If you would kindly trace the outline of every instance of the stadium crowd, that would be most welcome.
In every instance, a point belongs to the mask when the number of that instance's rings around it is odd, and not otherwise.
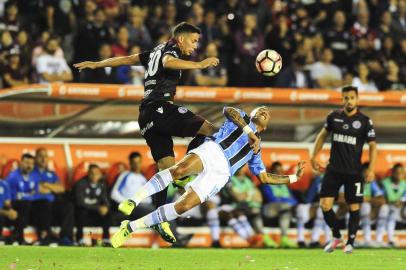
[[[142,0],[39,0],[23,1],[8,0],[0,2],[0,63],[3,88],[34,82],[42,83],[60,81],[67,82],[114,83],[142,85],[144,67],[132,67],[106,68],[78,73],[71,64],[86,60],[97,60],[138,53],[170,38],[170,27],[183,20],[199,26],[202,31],[199,49],[191,58],[200,59],[205,56],[218,56],[222,63],[214,69],[183,73],[182,83],[187,85],[238,86],[273,86],[277,87],[334,89],[343,84],[352,84],[362,91],[373,92],[388,90],[406,90],[406,1],[402,0],[297,0],[293,1],[279,0],[195,0],[146,1]],[[263,77],[256,72],[254,64],[256,55],[265,48],[275,49],[282,55],[284,67],[279,75],[274,78]]]
[[[103,171],[97,164],[90,164],[84,176],[73,179],[71,185],[62,184],[56,173],[49,168],[47,149],[38,147],[34,156],[27,153],[22,155],[19,166],[4,176],[4,180],[0,180],[0,243],[8,244],[61,245],[85,245],[83,228],[87,226],[103,228],[103,234],[98,243],[105,246],[109,246],[109,230],[111,226],[117,226],[127,217],[117,211],[117,204],[131,197],[158,171],[155,164],[150,165],[147,170],[141,171],[143,158],[139,152],[132,152],[128,158],[128,164],[122,164],[115,169],[114,173]],[[329,227],[325,224],[319,205],[318,196],[323,175],[315,175],[308,189],[304,190],[295,190],[283,185],[262,184],[243,168],[234,175],[222,191],[201,206],[184,213],[181,219],[171,224],[178,238],[177,246],[186,245],[191,236],[177,233],[176,225],[191,226],[209,226],[213,247],[220,247],[220,237],[221,227],[228,226],[253,247],[283,248],[302,247],[317,248],[331,239]],[[395,164],[384,178],[366,185],[364,191],[364,202],[361,208],[361,224],[364,240],[357,244],[369,247],[397,247],[395,228],[406,228],[406,192],[405,169],[402,164]],[[156,209],[154,198],[146,198],[131,215],[131,219],[136,219]],[[348,221],[348,210],[345,203],[344,194],[340,193],[335,207],[341,220],[341,229],[345,228]],[[24,237],[24,229],[30,225],[35,227],[38,241],[28,244]],[[169,202],[181,195],[183,190],[178,183],[169,187],[168,198]],[[275,227],[280,229],[281,241],[276,241],[263,227]],[[283,164],[276,161],[268,167],[271,173],[284,174]],[[297,228],[297,241],[293,241],[288,236],[289,228]],[[10,229],[8,236],[1,236],[4,225]],[[306,240],[305,233],[306,229],[310,231],[310,241]],[[372,229],[376,230],[376,237],[372,237]]]

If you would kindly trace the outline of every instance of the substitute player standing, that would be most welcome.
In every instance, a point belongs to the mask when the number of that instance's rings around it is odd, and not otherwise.
[[[313,170],[320,171],[321,167],[316,160],[317,155],[320,151],[329,134],[332,133],[331,152],[328,166],[322,184],[320,195],[320,205],[322,209],[325,221],[333,231],[333,240],[323,249],[327,252],[332,252],[338,245],[342,244],[342,240],[337,221],[336,215],[332,208],[335,199],[338,195],[340,187],[344,184],[345,192],[345,198],[350,210],[350,216],[348,228],[348,240],[344,248],[344,253],[352,253],[357,230],[359,225],[360,213],[359,214],[360,205],[363,200],[363,181],[370,182],[374,179],[374,170],[376,158],[376,139],[372,121],[358,109],[358,91],[357,87],[347,86],[342,88],[342,95],[343,109],[331,112],[327,117],[326,123],[318,135],[316,139],[311,159]],[[361,158],[363,146],[366,141],[369,146],[369,166],[366,173],[366,178],[363,180],[362,171]]]
[[[181,70],[202,69],[219,65],[219,59],[212,57],[199,62],[181,60],[181,56],[190,56],[196,49],[201,33],[200,29],[189,23],[183,22],[174,27],[172,39],[155,47],[154,49],[137,54],[123,57],[116,57],[97,62],[87,61],[73,65],[80,70],[88,68],[92,69],[106,67],[112,67],[124,65],[135,65],[142,64],[146,69],[144,86],[144,97],[141,103],[139,118],[140,131],[150,148],[152,155],[160,171],[175,165],[172,136],[179,137],[194,137],[198,135],[211,136],[215,131],[214,125],[201,117],[194,114],[186,108],[173,104],[177,85],[181,76]],[[164,204],[166,200],[166,189],[159,194],[157,206]],[[132,201],[128,200],[119,205],[120,210],[126,204],[132,204]],[[165,222],[163,230],[169,230],[169,226]],[[176,239],[165,239],[172,243]]]

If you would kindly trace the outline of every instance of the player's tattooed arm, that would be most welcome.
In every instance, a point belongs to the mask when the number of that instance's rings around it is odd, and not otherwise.
[[[86,61],[79,63],[74,64],[74,67],[78,68],[79,70],[80,71],[87,68],[91,69],[107,67],[113,67],[127,65],[136,65],[140,63],[140,59],[139,54],[133,54],[133,55],[118,57],[109,58],[101,61],[96,62],[90,61]]]
[[[265,184],[276,184],[274,185],[283,184],[288,184],[293,183],[297,181],[303,176],[304,172],[304,169],[305,161],[300,161],[297,166],[297,170],[296,174],[292,175],[281,175],[264,172],[263,172],[258,176],[261,182]]]

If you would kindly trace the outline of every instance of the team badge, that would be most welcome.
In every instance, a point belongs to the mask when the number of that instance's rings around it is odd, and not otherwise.
[[[343,127],[343,129],[347,130],[348,128],[349,130],[349,125],[348,124],[344,124]]]
[[[355,129],[359,129],[361,126],[361,122],[357,120],[352,123],[352,127]]]
[[[179,107],[178,109],[179,113],[184,114],[188,111],[188,109],[184,107]]]

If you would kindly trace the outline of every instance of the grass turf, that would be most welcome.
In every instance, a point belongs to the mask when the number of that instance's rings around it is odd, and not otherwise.
[[[18,247],[2,246],[0,250],[0,269],[27,270],[81,269],[92,270],[122,270],[126,269],[139,270],[152,269],[156,270],[185,269],[189,270],[202,269],[207,270],[214,269],[223,270],[230,269],[234,270],[245,269],[290,270],[309,269],[314,270],[318,269],[327,270],[343,269],[347,270],[356,269],[376,269],[385,270],[406,269],[406,250],[387,249],[383,250],[355,250],[354,254],[348,255],[339,250],[331,254],[324,253],[321,249],[313,250],[306,249],[278,250],[234,249],[138,249],[86,248],[74,248],[24,247]]]

